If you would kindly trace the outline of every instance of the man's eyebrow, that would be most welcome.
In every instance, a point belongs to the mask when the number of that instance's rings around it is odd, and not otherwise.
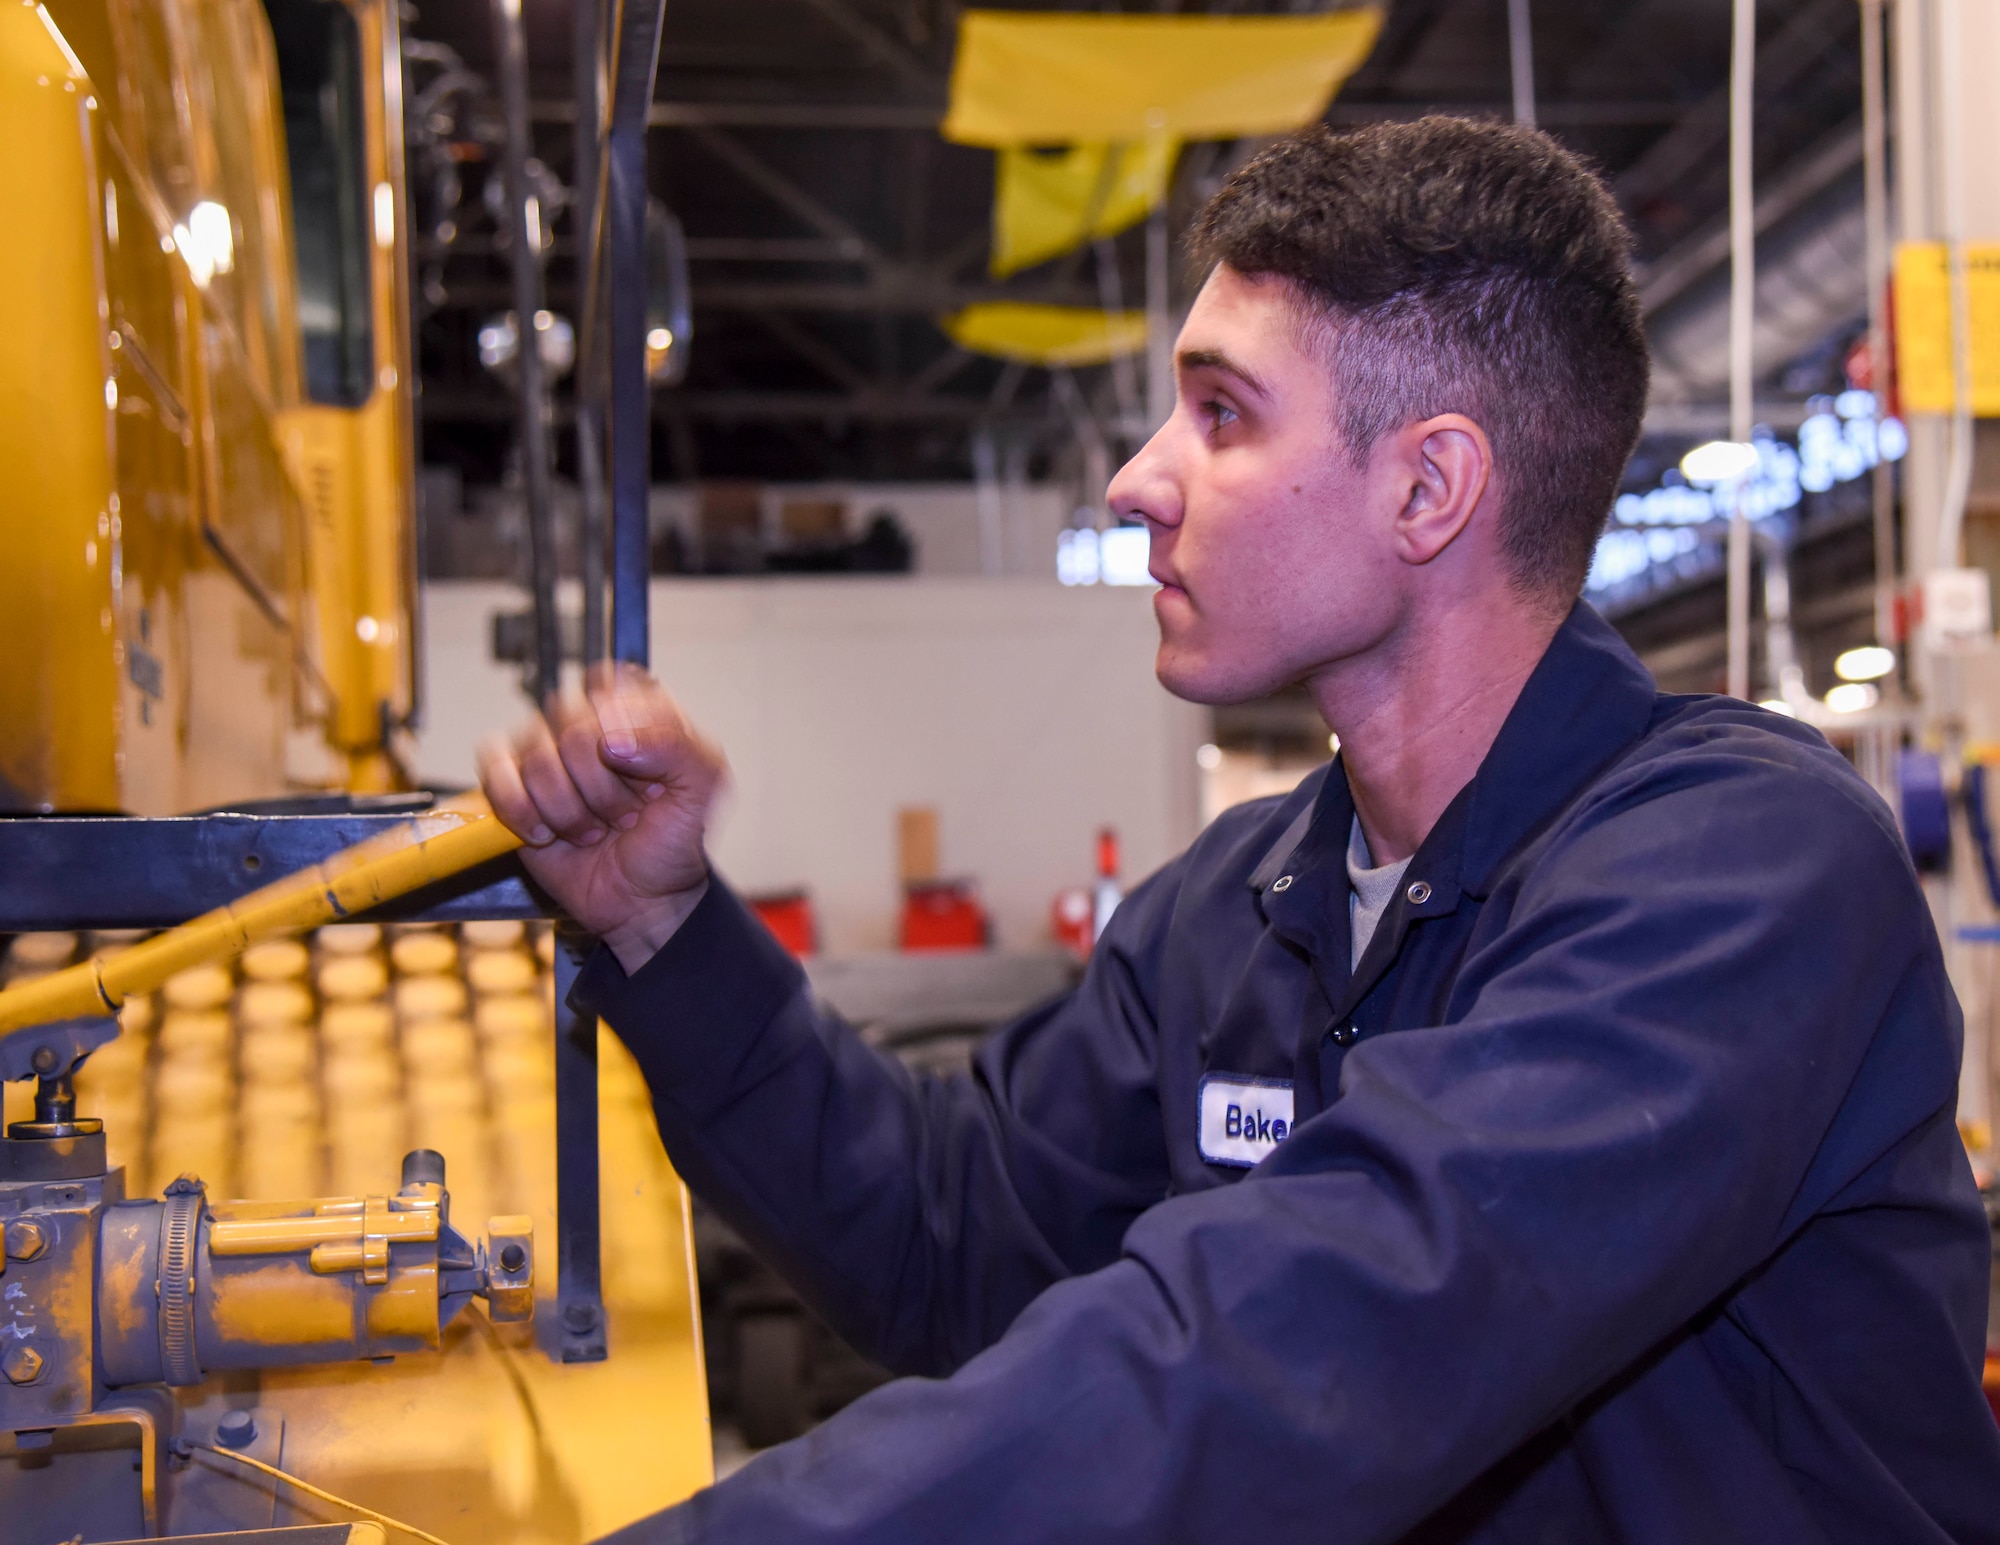
[[[1183,350],[1178,357],[1179,366],[1184,371],[1199,369],[1212,369],[1231,375],[1241,382],[1257,397],[1269,399],[1270,390],[1258,376],[1219,350],[1207,349]]]

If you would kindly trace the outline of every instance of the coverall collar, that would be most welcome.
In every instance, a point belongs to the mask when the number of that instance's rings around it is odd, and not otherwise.
[[[1461,893],[1483,899],[1506,858],[1646,730],[1658,691],[1651,674],[1620,637],[1587,603],[1579,599],[1554,635],[1472,780],[1452,801],[1411,860],[1406,879],[1426,882],[1426,899],[1393,909],[1412,918],[1452,911]],[[1300,789],[1301,805],[1248,880],[1275,926],[1273,886],[1287,873],[1325,869],[1322,902],[1345,901],[1345,864],[1316,862],[1329,854],[1344,854],[1354,803],[1338,756],[1316,790]],[[1367,955],[1391,954],[1402,929],[1386,917]]]

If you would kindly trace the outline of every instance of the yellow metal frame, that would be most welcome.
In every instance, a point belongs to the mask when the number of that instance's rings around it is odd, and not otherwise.
[[[363,159],[370,188],[374,390],[356,409],[305,404],[276,54],[259,0],[55,0],[0,9],[0,121],[10,217],[33,237],[0,250],[0,289],[24,298],[0,355],[0,452],[15,471],[0,507],[0,645],[15,666],[0,677],[0,809],[121,809],[151,815],[281,793],[294,784],[292,731],[316,723],[336,759],[307,780],[373,791],[404,782],[392,741],[415,707],[415,477],[403,197],[399,25],[388,0],[350,0],[364,54]]]
[[[393,731],[407,720],[415,705],[415,479],[403,163],[399,21],[394,7],[381,0],[356,0],[348,5],[360,31],[363,55],[380,63],[365,76],[363,106],[367,136],[364,158],[370,195],[374,392],[355,409],[303,402],[280,416],[280,432],[309,509],[308,546],[318,648],[330,699],[325,708],[328,744],[344,759],[343,781],[351,790],[376,791],[401,786],[404,778],[394,756]]]
[[[50,1021],[116,1012],[130,996],[155,990],[173,976],[192,967],[231,957],[254,942],[338,921],[518,848],[522,841],[492,815],[482,796],[474,795],[437,808],[395,832],[378,837],[115,954],[96,957],[0,993],[0,1035]]]

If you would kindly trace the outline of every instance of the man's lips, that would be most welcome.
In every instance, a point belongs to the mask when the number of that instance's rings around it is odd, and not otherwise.
[[[1149,576],[1158,584],[1166,589],[1184,591],[1185,587],[1171,571],[1165,571],[1156,567],[1149,567]]]

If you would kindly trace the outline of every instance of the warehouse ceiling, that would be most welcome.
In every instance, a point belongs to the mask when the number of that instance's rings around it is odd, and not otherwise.
[[[1135,305],[1143,283],[1142,232],[1120,237],[1107,267],[1090,251],[996,282],[986,277],[994,156],[939,139],[958,8],[947,0],[669,0],[651,137],[651,188],[685,226],[696,328],[687,381],[654,397],[656,479],[966,479],[975,431],[985,427],[1043,476],[1076,467],[1077,414],[1113,398],[1106,367],[1062,378],[960,353],[937,328],[937,315],[970,301],[1001,296],[1097,306],[1109,295]],[[1538,121],[1606,171],[1632,221],[1658,364],[1651,432],[1633,469],[1640,480],[1722,422],[1729,0],[1532,0]],[[1834,388],[1866,302],[1860,262],[1859,9],[1852,0],[1764,0],[1759,10],[1756,158],[1760,192],[1760,412],[1782,423],[1811,392]],[[419,254],[430,294],[420,333],[424,455],[484,482],[500,475],[512,434],[508,392],[478,364],[477,329],[507,306],[507,268],[483,194],[494,125],[476,90],[437,120],[462,195],[455,211],[440,206],[435,176],[418,177]],[[1506,0],[1396,0],[1372,55],[1336,98],[1328,118],[1343,126],[1438,112],[1509,117],[1511,102]],[[563,182],[572,175],[570,8],[557,0],[525,0],[536,155]],[[420,0],[410,31],[491,80],[492,17],[483,0]],[[1190,145],[1177,170],[1169,214],[1177,230],[1254,142]],[[573,316],[577,303],[570,216],[560,216],[547,270],[549,307]],[[441,56],[433,51],[415,79],[435,78]]]

